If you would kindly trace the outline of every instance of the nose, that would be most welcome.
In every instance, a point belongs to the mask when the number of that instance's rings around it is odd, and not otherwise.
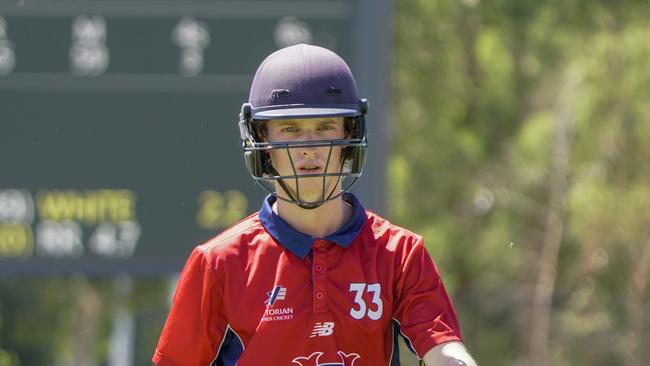
[[[318,158],[318,150],[315,148],[303,148],[300,152],[301,156],[306,159],[315,159],[317,156]]]

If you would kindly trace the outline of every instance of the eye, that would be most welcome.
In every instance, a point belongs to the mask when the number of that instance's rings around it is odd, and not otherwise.
[[[324,123],[319,126],[319,130],[334,130],[335,128],[336,127],[332,124],[328,123]]]
[[[281,131],[284,133],[291,133],[296,132],[299,130],[294,126],[285,126],[281,128]]]

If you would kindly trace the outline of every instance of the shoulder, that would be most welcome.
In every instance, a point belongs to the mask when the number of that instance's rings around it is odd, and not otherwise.
[[[366,211],[367,220],[363,235],[369,236],[385,245],[386,248],[390,250],[409,250],[418,245],[422,245],[422,236],[410,230],[395,224],[377,214],[370,211]]]
[[[417,261],[423,256],[429,256],[428,251],[426,250],[422,236],[410,230],[395,224],[384,218],[368,210],[366,224],[361,234],[362,246],[365,255],[375,255],[381,258],[389,260],[396,267],[403,268],[413,261]]]

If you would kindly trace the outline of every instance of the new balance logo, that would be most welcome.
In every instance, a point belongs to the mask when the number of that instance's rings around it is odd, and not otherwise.
[[[268,298],[265,302],[266,305],[274,306],[276,300],[284,300],[286,296],[286,290],[288,290],[281,285],[277,285],[272,291],[268,292],[267,293]]]
[[[316,323],[314,327],[310,336],[310,338],[314,337],[319,336],[319,337],[332,335],[335,324],[334,322],[324,322],[322,323]]]

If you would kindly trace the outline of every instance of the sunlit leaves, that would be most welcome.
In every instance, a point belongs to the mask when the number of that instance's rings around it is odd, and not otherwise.
[[[641,253],[650,242],[650,41],[650,2],[636,0],[468,1],[397,1],[395,46],[394,143],[390,186],[394,188],[393,219],[423,233],[434,258],[440,258],[442,271],[459,302],[460,319],[480,361],[487,364],[516,364],[526,353],[525,305],[532,286],[530,272],[538,264],[549,204],[554,136],[560,118],[570,118],[567,211],[558,265],[551,330],[552,364],[621,364],[629,331],[629,276],[642,270]],[[494,333],[494,323],[509,328],[510,332]],[[645,338],[650,340],[650,317],[646,317]],[[650,289],[646,289],[645,307],[650,299]]]

